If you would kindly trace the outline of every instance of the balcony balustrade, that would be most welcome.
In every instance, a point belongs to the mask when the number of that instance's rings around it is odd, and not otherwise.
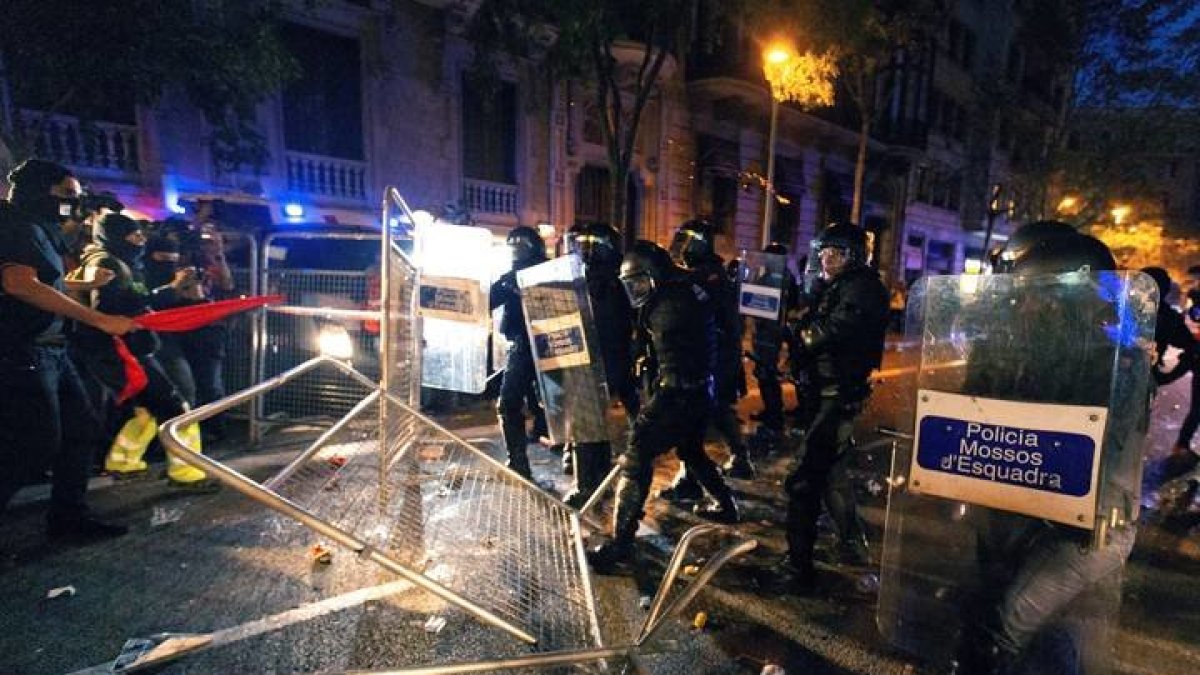
[[[367,201],[366,180],[367,163],[363,161],[351,160],[291,151],[286,152],[287,181],[288,191],[317,198],[326,198],[343,201],[363,203]]]
[[[30,110],[19,110],[18,120],[25,138],[30,139],[36,156],[62,164],[84,176],[129,180],[137,177],[140,172],[137,126],[100,121],[84,121],[76,117]]]

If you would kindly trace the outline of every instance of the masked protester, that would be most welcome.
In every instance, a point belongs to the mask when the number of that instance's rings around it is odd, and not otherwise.
[[[854,491],[846,471],[854,456],[853,423],[870,394],[869,375],[881,364],[888,311],[888,293],[877,272],[868,266],[865,233],[853,224],[833,224],[820,234],[816,247],[823,280],[808,312],[793,329],[792,357],[807,365],[807,390],[804,395],[814,409],[799,451],[800,463],[784,481],[788,499],[786,530],[789,548],[783,571],[797,592],[810,592],[815,584],[813,557],[822,500],[827,508],[839,536],[839,560],[854,564],[866,564],[868,557],[865,534],[856,509]]]
[[[632,311],[619,277],[621,258],[621,239],[614,227],[602,223],[575,223],[566,234],[566,251],[580,256],[585,265],[585,277],[598,335],[609,392],[620,399],[630,422],[637,416],[640,404],[632,375],[631,347],[632,331]],[[607,443],[577,443],[567,449],[574,458],[575,489],[565,498],[567,503],[577,508],[583,506],[611,469],[611,446]]]
[[[737,522],[737,505],[717,466],[703,452],[703,435],[713,402],[713,371],[716,362],[717,334],[711,305],[706,291],[691,281],[690,276],[672,263],[668,252],[650,241],[637,241],[625,255],[619,276],[636,314],[637,334],[647,340],[658,367],[654,392],[635,419],[628,444],[621,461],[621,476],[617,489],[612,540],[588,553],[588,560],[599,573],[609,573],[635,557],[634,538],[653,477],[653,459],[675,447],[690,472],[718,502],[708,515],[723,522]]]
[[[491,309],[503,308],[500,331],[510,344],[497,409],[508,457],[508,466],[523,477],[533,480],[527,453],[528,438],[526,430],[525,404],[529,392],[535,385],[536,372],[533,364],[531,347],[525,327],[524,313],[516,277],[518,271],[529,268],[546,260],[545,244],[535,229],[522,226],[513,229],[506,239],[512,255],[512,268],[491,285],[489,296]]]
[[[85,275],[106,269],[114,275],[113,281],[92,293],[91,303],[98,310],[131,317],[149,312],[152,294],[145,284],[143,262],[146,237],[140,223],[115,212],[104,217],[93,232],[95,242],[84,249],[82,264]],[[145,372],[148,384],[133,399],[134,404],[148,412],[134,412],[117,435],[105,463],[106,470],[118,476],[142,473],[147,467],[144,456],[154,434],[147,430],[188,410],[187,404],[154,355],[161,345],[158,337],[151,331],[140,331],[127,340],[126,347]],[[95,377],[113,392],[122,392],[126,387],[126,366],[112,340],[93,330],[81,329],[79,333],[80,348],[89,355],[89,365]],[[167,481],[172,487],[210,491],[216,486],[200,470],[168,455]],[[159,295],[180,294],[186,287],[189,275],[180,273],[166,286],[157,290]],[[185,430],[189,447],[196,452],[200,451],[199,429],[193,424]]]
[[[728,467],[732,478],[751,479],[755,473],[734,407],[737,401],[742,359],[743,320],[737,309],[737,288],[730,278],[721,257],[715,252],[715,229],[705,220],[690,220],[681,225],[673,238],[671,256],[674,262],[688,273],[690,280],[705,291],[713,308],[717,338],[717,351],[714,372],[716,397],[712,423],[728,444],[731,457]],[[663,497],[671,501],[686,502],[702,499],[703,491],[697,481],[687,474],[685,461],[685,473],[675,485],[663,493]]]
[[[86,540],[124,535],[126,527],[104,523],[89,514],[85,500],[91,452],[86,434],[100,424],[66,350],[65,320],[75,320],[106,336],[123,335],[137,328],[129,318],[100,313],[65,296],[63,257],[71,247],[63,235],[65,223],[79,220],[77,212],[81,188],[77,179],[63,166],[32,158],[9,173],[10,200],[0,203],[0,383],[0,510],[4,509],[19,487],[43,475],[47,465],[53,469],[52,488],[47,524],[50,537]],[[81,288],[100,286],[111,277],[102,276],[82,284]]]

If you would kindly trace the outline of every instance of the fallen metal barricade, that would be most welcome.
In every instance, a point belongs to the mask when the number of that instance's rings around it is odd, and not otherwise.
[[[531,653],[488,661],[428,666],[404,672],[443,673],[557,666],[632,656],[650,644],[669,618],[683,609],[726,561],[755,547],[754,540],[741,541],[716,554],[671,602],[666,599],[694,538],[721,529],[708,524],[691,529],[681,540],[636,642],[618,647],[603,647],[582,542],[579,514],[512,471],[479,447],[426,417],[395,395],[384,393],[373,381],[335,358],[318,357],[269,380],[165,423],[160,435],[168,451],[257,502],[313,530],[326,541],[342,546],[530,646]],[[300,381],[322,370],[371,390],[346,415],[325,430],[276,475],[260,484],[210,457],[189,452],[179,434],[182,428]],[[380,425],[380,404],[386,402],[386,412]]]

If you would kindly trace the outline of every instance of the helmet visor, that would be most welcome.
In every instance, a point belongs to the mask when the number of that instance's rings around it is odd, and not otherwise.
[[[589,262],[593,256],[601,254],[609,247],[609,243],[605,238],[592,234],[574,233],[568,232],[566,236],[566,249],[568,253],[574,253],[580,256],[585,262]]]
[[[653,277],[647,272],[643,271],[620,277],[623,287],[632,307],[636,309],[644,306],[649,300],[655,289],[655,283]]]
[[[680,229],[674,236],[670,249],[670,256],[675,263],[684,267],[691,268],[704,254],[708,247],[702,234],[686,229]]]

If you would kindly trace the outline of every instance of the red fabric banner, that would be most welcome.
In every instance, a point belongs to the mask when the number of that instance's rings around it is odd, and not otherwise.
[[[142,328],[162,332],[187,332],[207,325],[231,315],[267,305],[283,302],[285,297],[281,295],[247,297],[175,308],[148,313],[135,317],[134,321]]]

